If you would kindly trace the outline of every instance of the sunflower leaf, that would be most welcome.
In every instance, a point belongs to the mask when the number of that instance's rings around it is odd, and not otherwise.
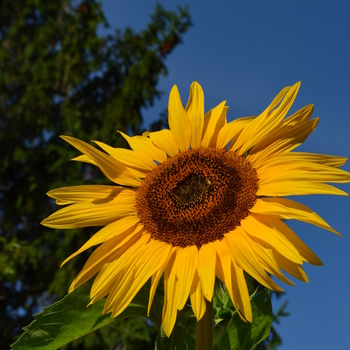
[[[47,350],[56,349],[100,328],[109,325],[116,320],[108,315],[102,315],[105,299],[103,299],[87,307],[90,301],[89,293],[90,285],[85,284],[65,297],[61,300],[51,305],[44,308],[43,312],[34,315],[35,319],[30,325],[23,328],[25,332],[21,336],[11,347],[15,350],[29,350],[34,349]],[[146,316],[147,312],[147,307],[150,284],[146,283],[130,304],[118,318],[137,316]],[[156,295],[153,304],[153,308],[150,313],[150,318],[157,323],[160,324],[161,307],[159,308],[160,303]]]
[[[261,294],[255,296],[251,301],[253,316],[253,323],[245,322],[242,321],[237,313],[235,313],[230,322],[220,341],[220,349],[233,349],[248,350],[253,348],[267,337],[269,334],[272,323],[273,316],[269,290],[265,289]]]

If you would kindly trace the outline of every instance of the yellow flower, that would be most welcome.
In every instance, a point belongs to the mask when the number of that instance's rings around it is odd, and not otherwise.
[[[268,289],[283,291],[268,275],[274,275],[288,284],[293,284],[283,273],[281,269],[298,279],[308,281],[307,277],[301,266],[305,262],[322,266],[320,260],[283,221],[290,219],[300,220],[336,233],[321,217],[304,205],[282,197],[290,195],[325,194],[348,195],[343,191],[325,183],[345,183],[350,181],[350,174],[338,168],[348,160],[342,157],[298,152],[291,152],[303,142],[316,127],[318,119],[310,119],[314,107],[310,105],[285,118],[297,94],[300,84],[284,88],[258,117],[246,117],[227,123],[225,101],[204,114],[204,95],[200,85],[195,82],[191,85],[189,100],[185,109],[182,104],[177,86],[171,90],[169,101],[169,129],[131,137],[121,133],[132,149],[113,148],[101,142],[94,141],[105,153],[82,141],[68,136],[62,137],[82,153],[76,160],[94,164],[116,185],[106,186],[97,185],[66,187],[47,192],[60,205],[68,205],[44,220],[41,224],[54,228],[76,228],[90,226],[104,226],[65,262],[94,245],[100,245],[92,254],[70,287],[71,292],[98,273],[91,290],[91,304],[108,295],[103,312],[117,316],[124,310],[147,280],[151,279],[149,309],[158,283],[164,272],[165,291],[163,313],[164,332],[169,336],[175,324],[177,311],[183,308],[189,296],[194,314],[199,320],[205,313],[205,299],[212,300],[216,275],[225,284],[235,307],[243,320],[252,321],[252,313],[244,270]]]

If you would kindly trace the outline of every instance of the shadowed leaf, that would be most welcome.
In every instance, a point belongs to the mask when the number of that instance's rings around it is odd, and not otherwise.
[[[259,343],[265,339],[269,334],[273,319],[271,302],[269,290],[264,290],[263,292],[253,298],[251,301],[253,316],[253,323],[245,322],[242,321],[237,313],[235,313],[230,322],[220,341],[220,349],[225,350],[229,349],[236,350],[249,350],[254,348]]]

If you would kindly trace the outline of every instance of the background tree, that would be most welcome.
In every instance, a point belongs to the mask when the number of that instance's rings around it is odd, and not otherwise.
[[[186,8],[171,13],[158,5],[147,27],[137,34],[130,28],[102,37],[97,35],[98,26],[107,25],[98,1],[92,0],[83,1],[60,0],[56,1],[36,0],[1,0],[0,5],[0,146],[1,152],[0,185],[0,347],[6,350],[21,332],[21,328],[32,321],[32,314],[38,312],[42,306],[64,296],[70,283],[83,264],[88,254],[72,261],[64,269],[59,270],[60,263],[86,241],[94,230],[81,230],[57,231],[40,226],[40,221],[55,210],[55,204],[44,194],[49,190],[60,186],[105,181],[98,170],[80,163],[69,163],[69,159],[78,154],[58,137],[62,134],[71,135],[86,141],[97,139],[116,146],[126,146],[117,130],[139,133],[142,120],[141,109],[152,105],[155,98],[160,96],[157,86],[159,76],[167,74],[164,60],[180,42],[192,22]],[[141,320],[124,320],[121,328],[120,322],[68,347],[91,347],[105,349],[121,344],[144,349],[154,335]]]
[[[0,147],[1,151],[0,182],[0,348],[7,349],[22,332],[22,327],[28,325],[33,319],[32,314],[40,311],[42,307],[65,295],[71,282],[91,253],[81,254],[66,265],[64,269],[59,269],[61,262],[84,243],[96,229],[72,230],[65,231],[48,229],[40,225],[40,221],[56,210],[55,203],[44,194],[50,189],[68,185],[87,183],[102,183],[106,181],[97,168],[81,163],[68,163],[78,153],[58,137],[62,134],[73,136],[86,141],[97,139],[117,147],[127,146],[117,130],[139,134],[142,121],[141,109],[153,105],[154,99],[162,94],[156,89],[159,77],[167,74],[165,59],[181,41],[183,35],[192,24],[187,8],[179,8],[177,12],[170,12],[157,5],[148,26],[138,34],[129,28],[102,37],[97,35],[98,26],[107,25],[98,1],[92,0],[83,1],[59,0],[52,2],[44,0],[0,0]],[[115,322],[111,325],[68,345],[69,349],[109,349],[117,347],[135,349],[153,349],[157,329],[139,319],[129,319]],[[273,331],[269,339],[259,345],[259,349],[273,349],[281,342],[278,334]],[[154,130],[167,126],[167,112],[153,126]]]

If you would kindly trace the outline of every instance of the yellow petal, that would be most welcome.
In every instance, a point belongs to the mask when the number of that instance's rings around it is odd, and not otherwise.
[[[223,102],[205,114],[205,119],[207,123],[201,144],[204,147],[210,147],[208,146],[215,147],[216,145],[217,139],[220,132],[223,127],[227,124],[226,117],[228,107],[225,106],[226,101]]]
[[[273,253],[277,262],[279,266],[289,274],[294,277],[304,282],[308,282],[308,278],[306,274],[300,266],[287,259],[278,252],[274,250],[273,249]]]
[[[263,184],[259,184],[259,188],[257,192],[257,196],[283,196],[298,195],[321,194],[327,194],[347,196],[349,195],[345,192],[333,186],[326,184],[308,181],[276,181],[272,183]]]
[[[177,309],[175,305],[175,301],[177,296],[177,291],[178,285],[175,271],[176,269],[176,261],[178,248],[173,248],[173,253],[169,262],[164,271],[164,301],[162,313],[162,323],[164,332],[168,338],[170,337],[176,321],[177,315]]]
[[[296,96],[300,86],[300,83],[296,83],[292,88],[286,88],[281,91],[272,102],[269,107],[244,130],[232,147],[233,150],[238,150],[241,155],[245,153],[277,127],[279,127],[292,104]]]
[[[215,245],[217,255],[216,274],[223,279],[232,302],[242,320],[252,322],[252,313],[248,290],[246,282],[244,277],[243,270],[236,263],[232,256],[226,243],[218,240],[212,243]]]
[[[201,288],[203,292],[205,297],[208,301],[212,301],[213,294],[214,290],[215,280],[216,251],[212,243],[209,243],[202,246],[199,251],[198,264],[198,273],[200,280],[201,284]]]
[[[294,87],[288,86],[284,88],[283,88],[273,100],[267,109],[267,112],[270,113],[281,103],[282,103],[282,100],[287,97],[287,94],[291,92],[290,90],[294,88],[295,88],[299,89],[300,85],[300,81],[293,86]]]
[[[89,202],[97,201],[103,199],[112,200],[123,191],[126,189],[123,187],[117,186],[95,185],[78,185],[80,186],[61,187],[47,192],[47,195],[52,198],[59,200],[61,200],[66,204],[70,204],[84,201]]]
[[[261,198],[257,199],[254,205],[250,210],[251,212],[259,214],[263,214],[274,215],[281,219],[293,219],[309,223],[320,227],[340,235],[339,233],[332,228],[318,215],[308,207],[299,203],[288,199],[282,198]]]
[[[277,181],[294,181],[296,184],[300,181],[321,182],[346,183],[350,182],[350,173],[344,170],[320,164],[303,161],[302,157],[295,156],[293,161],[292,157],[285,159],[282,156],[281,159],[275,159],[269,162],[265,162],[265,164],[257,169],[257,173],[260,180],[259,182],[259,186]]]
[[[239,303],[240,310],[241,310],[243,315],[247,321],[251,322],[253,321],[251,305],[250,300],[249,293],[245,278],[243,269],[237,265],[234,259],[232,259],[233,272],[232,276],[232,280],[233,288],[237,290],[237,295]]]
[[[67,207],[63,208],[52,214],[41,222],[42,225],[53,228],[76,228],[92,226],[104,226],[122,217],[136,215],[135,200],[135,193],[131,190],[124,190],[114,199],[108,202],[97,203],[95,202],[81,202],[70,205]],[[101,201],[106,201],[102,199]]]
[[[87,155],[83,154],[84,155],[81,155],[71,159],[71,160],[76,161],[84,162],[87,163],[92,164],[96,166],[98,166],[96,162]]]
[[[155,145],[162,150],[172,157],[178,154],[179,150],[177,145],[170,130],[166,129],[164,129],[159,131],[153,132],[149,132],[149,136],[154,145]]]
[[[217,141],[217,145],[216,143],[217,148],[222,148],[226,147],[229,142],[230,142],[236,135],[238,139],[238,134],[254,120],[257,118],[255,117],[247,117],[243,118],[237,119],[229,123],[223,127],[222,128],[219,133],[218,136]]]
[[[169,126],[172,133],[174,139],[178,146],[178,147],[182,152],[190,148],[191,141],[192,129],[191,122],[182,104],[178,89],[175,84],[170,93],[169,100],[168,111],[169,115],[168,120]]]
[[[197,271],[196,270],[193,280],[190,293],[190,297],[192,309],[197,320],[198,321],[204,316],[206,309],[206,304],[204,296],[201,289],[201,285]]]
[[[107,297],[103,310],[103,314],[107,314],[111,313],[112,318],[117,316],[123,311],[118,304],[114,302],[113,295],[116,289],[119,285],[123,290],[124,291],[128,291],[131,287],[135,274],[135,270],[126,267],[118,276],[118,278],[114,284],[113,285]]]
[[[151,281],[151,285],[149,297],[148,308],[147,312],[147,316],[149,316],[151,307],[158,284],[161,277],[165,269],[168,265],[168,264],[176,250],[173,248],[172,248],[167,258],[163,264],[159,269],[152,277]]]
[[[301,257],[307,262],[311,264],[322,266],[323,264],[319,258],[317,256],[289,227],[280,220],[270,216],[269,220],[273,222],[274,226],[289,240],[298,251]]]
[[[204,94],[201,86],[196,82],[192,82],[190,90],[190,94],[186,109],[187,114],[191,122],[192,131],[191,140],[191,148],[196,148],[200,147],[201,143],[202,133],[204,122]]]
[[[74,202],[61,199],[58,199],[54,202],[58,205],[65,205],[74,203]]]
[[[105,298],[111,291],[114,286],[114,285],[118,284],[121,279],[125,269],[123,269],[114,275],[112,279],[110,279],[108,283],[102,288],[93,296],[91,294],[90,298],[91,297],[90,303],[87,306],[87,307],[97,302],[103,298]],[[104,268],[108,266],[110,264],[106,264],[102,267]]]
[[[236,292],[233,288],[232,283],[232,260],[231,255],[227,247],[222,245],[219,240],[212,243],[215,247],[217,256],[216,263],[216,274],[220,280],[224,283],[229,294],[232,302],[237,312],[242,320],[245,321],[245,320],[241,313],[237,300]]]
[[[69,143],[94,161],[107,178],[116,183],[121,185],[132,186],[139,186],[141,182],[139,178],[138,178],[120,162],[104,153],[101,152],[96,149],[88,144],[80,140],[67,136],[62,136],[60,137]]]
[[[281,128],[277,128],[273,134],[265,138],[255,145],[249,153],[247,160],[256,168],[260,166],[260,164],[264,164],[265,159],[268,160],[280,157],[282,152],[284,154],[294,154],[292,153],[288,153],[303,143],[313,131],[316,127],[318,123],[318,118],[308,121],[303,122],[293,125],[285,125],[283,124]]]
[[[339,156],[328,155],[322,154],[317,154],[302,152],[294,152],[290,153],[286,153],[279,156],[279,158],[282,158],[287,161],[293,161],[298,162],[303,161],[322,165],[334,167],[339,167],[345,164],[348,160],[348,158]]]
[[[127,250],[135,245],[137,246],[142,236],[142,231],[139,229],[135,229],[127,232],[109,240],[96,249],[90,256],[82,269],[71,284],[69,291],[70,292],[82,285],[103,268],[105,268],[108,263],[112,262],[117,259],[127,251]],[[121,270],[115,271],[116,273]]]
[[[236,261],[238,265],[261,284],[270,289],[281,292],[283,291],[279,286],[274,283],[261,266],[251,246],[250,241],[242,227],[238,227],[232,232],[226,234],[224,239],[227,241],[227,244],[232,253],[232,255]]]
[[[154,274],[153,275],[151,279],[151,286],[150,290],[148,306],[147,313],[147,317],[149,317],[151,308],[156,290],[160,279],[163,274],[165,268],[165,264],[163,264],[162,268],[161,268]]]
[[[268,157],[260,167],[259,165],[259,169],[266,171],[266,168],[275,167],[283,168],[286,167],[297,169],[301,169],[312,170],[316,172],[320,170],[328,170],[333,171],[336,173],[342,172],[344,171],[337,168],[346,163],[347,158],[343,157],[333,156],[329,155],[317,154],[302,152],[283,152],[285,153],[276,154]]]
[[[92,286],[90,293],[91,298],[94,298],[97,293],[107,285],[108,285],[110,281],[116,277],[120,271],[121,271],[125,268],[128,269],[133,263],[144,249],[150,239],[150,235],[148,234],[140,235],[138,234],[134,236],[112,254],[109,257],[108,264],[102,267]],[[91,260],[90,264],[95,268],[96,260]]]
[[[258,243],[252,240],[251,241],[251,245],[264,269],[271,274],[275,275],[277,277],[284,282],[290,285],[296,285],[288,279],[281,271],[275,258],[271,249],[269,249],[265,248]]]
[[[142,228],[142,225],[136,228],[136,226],[140,219],[136,216],[127,216],[109,224],[104,227],[90,238],[80,249],[71,255],[66,259],[62,262],[61,267],[67,262],[79,254],[93,246],[100,244],[114,237],[121,235],[123,236],[137,232]]]
[[[198,248],[195,246],[190,246],[180,249],[177,258],[177,266],[176,273],[179,283],[179,289],[177,295],[177,299],[175,300],[176,306],[178,310],[182,310],[188,298],[194,275],[198,265]]]
[[[122,148],[114,148],[101,142],[95,141],[94,142],[114,158],[121,162],[125,165],[129,167],[140,169],[146,172],[153,170],[157,166],[155,162],[148,155],[134,151]]]
[[[120,283],[113,288],[106,302],[106,308],[109,308],[108,304],[113,305],[113,317],[119,315],[130,303],[136,294],[153,274],[161,267],[171,251],[171,245],[160,241],[151,240],[144,248],[135,262],[131,262],[122,277]]]
[[[306,121],[310,119],[313,113],[314,109],[314,105],[312,104],[305,106],[290,116],[284,119],[283,124],[284,125],[293,125],[298,124],[304,121]]]
[[[150,139],[144,136],[135,136],[131,137],[119,131],[119,132],[125,139],[128,143],[131,148],[136,152],[147,155],[147,156],[156,161],[161,163],[167,160],[167,158],[166,153],[154,145]]]
[[[288,259],[294,262],[302,264],[302,259],[298,251],[293,245],[275,226],[273,222],[271,222],[262,215],[252,213],[248,217],[241,221],[241,225],[250,237],[258,242],[267,248],[273,247]]]

